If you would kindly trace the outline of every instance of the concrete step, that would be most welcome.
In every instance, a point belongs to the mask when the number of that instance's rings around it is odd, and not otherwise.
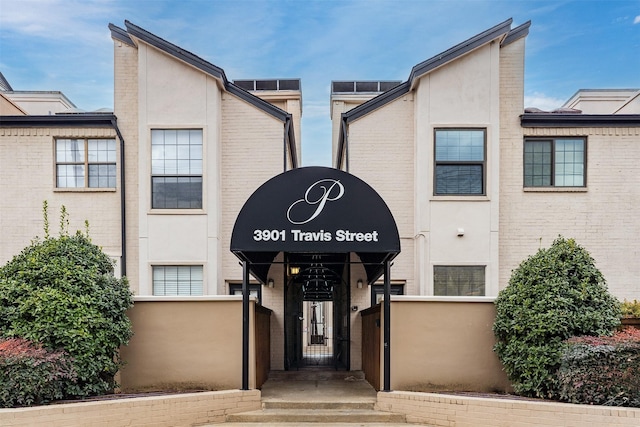
[[[375,405],[375,400],[367,401],[343,401],[341,402],[331,401],[269,401],[264,400],[262,404],[262,409],[293,409],[302,410],[306,409],[313,410],[321,409],[350,410],[373,410]]]
[[[310,422],[285,423],[281,422],[267,423],[257,422],[259,423],[249,422],[248,423],[242,422],[230,424],[227,427],[307,427],[317,427],[321,426],[334,427],[410,427],[416,424],[398,423],[380,423],[376,422],[356,423],[348,422],[350,423],[340,422],[322,423],[322,424]],[[220,427],[228,424],[212,424],[205,426],[200,427]]]
[[[270,371],[269,374],[268,379],[272,381],[315,381],[338,380],[342,380],[346,379],[353,380],[364,380],[364,373],[361,371],[351,371],[323,370],[303,369],[305,370],[291,371]]]
[[[373,409],[262,409],[264,410],[252,411],[227,415],[227,423],[295,423],[296,426],[300,423],[321,423],[324,425],[331,423],[359,423],[369,425],[369,423],[405,423],[406,419],[404,415],[372,410]]]

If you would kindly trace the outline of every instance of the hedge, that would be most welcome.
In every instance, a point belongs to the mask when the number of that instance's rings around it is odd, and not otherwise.
[[[48,350],[37,344],[20,338],[0,340],[0,407],[17,407],[41,404],[64,397],[65,380],[75,380],[76,374],[73,368],[71,359],[66,352]]]
[[[561,400],[572,403],[620,406],[640,407],[640,330],[630,328],[619,332],[612,336],[596,337],[575,337],[567,340],[558,375],[560,383],[560,396]]]

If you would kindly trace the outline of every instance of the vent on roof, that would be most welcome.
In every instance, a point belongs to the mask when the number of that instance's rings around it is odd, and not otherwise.
[[[382,93],[400,84],[402,81],[332,81],[332,93]]]
[[[233,84],[243,89],[249,91],[272,91],[293,90],[300,91],[300,79],[271,79],[269,80],[235,80]]]

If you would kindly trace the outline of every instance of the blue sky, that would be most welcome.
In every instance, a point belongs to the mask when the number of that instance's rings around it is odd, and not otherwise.
[[[499,0],[436,1],[404,0],[177,0],[0,0],[0,70],[15,90],[60,90],[80,108],[90,110],[113,106],[113,45],[107,25],[112,23],[123,28],[125,19],[223,68],[229,79],[298,78],[302,80],[303,108],[302,136],[304,165],[331,165],[329,101],[331,80],[406,80],[413,66],[506,19],[513,18],[515,27],[531,19],[525,62],[525,105],[546,109],[557,108],[580,88],[640,88],[640,0],[573,1]]]

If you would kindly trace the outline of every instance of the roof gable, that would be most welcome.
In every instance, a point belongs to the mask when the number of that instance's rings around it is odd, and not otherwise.
[[[225,90],[271,115],[279,120],[284,121],[288,120],[290,114],[283,110],[240,88],[228,80],[223,69],[176,45],[134,24],[127,20],[125,20],[126,31],[112,24],[108,24],[114,39],[115,39],[131,45],[135,45],[133,37],[211,76],[220,80]]]
[[[499,38],[502,46],[509,44],[527,35],[531,22],[531,20],[511,30],[513,19],[510,18],[428,59],[414,66],[411,71],[408,80],[392,89],[342,114],[339,136],[338,151],[336,162],[337,167],[341,167],[344,144],[345,127],[351,122],[399,98],[412,90],[418,80],[425,75]]]
[[[278,120],[284,123],[293,164],[297,167],[295,139],[291,114],[241,88],[228,80],[223,69],[176,45],[130,22],[125,20],[126,31],[110,23],[109,27],[113,38],[132,46],[136,46],[136,40],[141,41],[219,80],[225,90]]]
[[[502,46],[509,44],[527,35],[531,22],[531,20],[511,30],[512,19],[511,18],[462,42],[414,66],[411,71],[408,80],[395,88],[384,93],[362,104],[347,112],[343,115],[348,121],[352,121],[392,101],[409,92],[414,86],[416,81],[425,75],[494,40],[500,38]]]

